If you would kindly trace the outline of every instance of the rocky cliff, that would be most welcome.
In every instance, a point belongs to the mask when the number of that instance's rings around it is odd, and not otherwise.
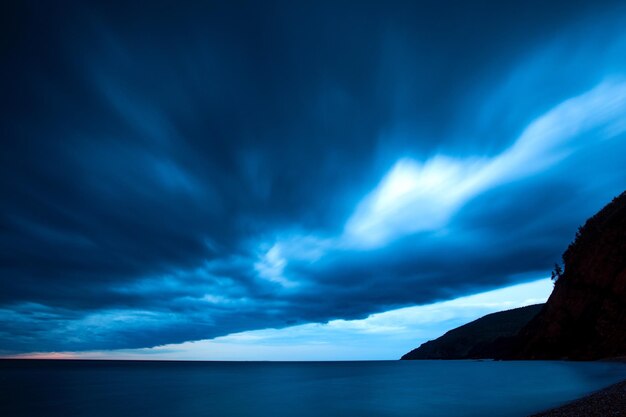
[[[521,332],[515,350],[503,357],[526,359],[561,359],[588,360],[626,355],[626,191],[588,220],[579,230],[575,240],[563,254],[564,272],[556,283],[554,290],[544,308]]]

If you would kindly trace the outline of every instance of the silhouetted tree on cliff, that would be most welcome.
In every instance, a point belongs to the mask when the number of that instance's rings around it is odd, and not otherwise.
[[[554,269],[551,274],[551,278],[554,283],[556,283],[558,279],[560,279],[563,273],[562,267],[557,263],[555,263],[555,265]]]

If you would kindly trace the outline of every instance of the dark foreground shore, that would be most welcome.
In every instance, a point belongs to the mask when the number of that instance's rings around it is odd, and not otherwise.
[[[626,417],[626,381],[624,381],[560,407],[533,415],[530,417]]]

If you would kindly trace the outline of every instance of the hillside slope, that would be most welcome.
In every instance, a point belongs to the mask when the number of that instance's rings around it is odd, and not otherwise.
[[[488,347],[499,338],[515,336],[531,319],[537,315],[544,304],[538,304],[490,314],[464,325],[449,331],[441,337],[423,344],[419,347],[406,354],[401,358],[406,360],[419,359],[460,359],[489,357],[486,351]]]

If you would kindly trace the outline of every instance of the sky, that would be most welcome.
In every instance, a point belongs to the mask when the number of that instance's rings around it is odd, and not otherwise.
[[[27,0],[3,4],[1,16],[0,289],[0,356],[255,360],[394,359],[423,342],[489,312],[546,301],[552,285],[546,278],[582,223],[626,188],[626,6],[620,2],[461,1],[383,2],[146,2],[86,1],[42,2]]]

